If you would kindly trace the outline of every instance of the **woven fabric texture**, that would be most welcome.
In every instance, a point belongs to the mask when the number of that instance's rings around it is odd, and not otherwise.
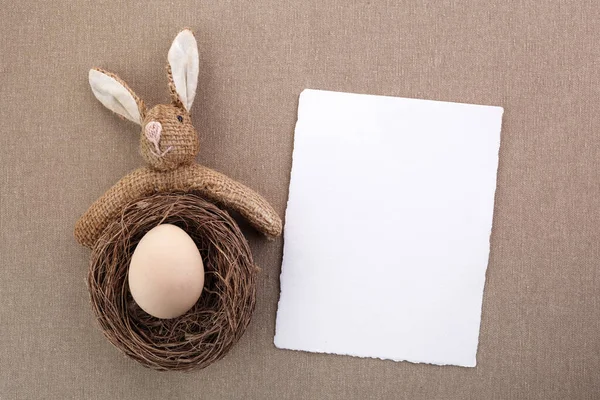
[[[123,178],[92,205],[77,222],[75,229],[75,236],[80,243],[88,247],[92,247],[105,228],[121,210],[123,206],[130,202],[155,193],[172,192],[197,192],[221,205],[238,212],[250,222],[255,228],[269,236],[276,237],[281,233],[282,223],[277,214],[264,198],[245,186],[229,178],[222,174],[197,164],[183,166],[171,171],[157,171],[147,167],[138,169]]]
[[[258,230],[271,237],[280,236],[282,229],[281,219],[265,199],[245,186],[223,175],[194,163],[200,148],[198,135],[193,125],[189,111],[183,106],[175,86],[170,62],[167,66],[168,87],[173,104],[158,104],[148,111],[144,103],[126,83],[115,74],[96,68],[100,75],[104,74],[115,80],[130,93],[141,115],[134,120],[142,126],[140,137],[140,152],[149,167],[137,170],[122,179],[93,204],[77,222],[75,228],[75,237],[82,244],[88,247],[92,247],[105,229],[126,204],[152,194],[164,192],[197,192],[210,199],[241,214]],[[106,89],[100,85],[97,89],[102,92]],[[189,57],[183,53],[180,57]],[[174,47],[178,45],[175,38]]]
[[[55,0],[51,1],[3,1],[0,17],[0,254],[0,399],[308,399],[407,399],[420,400],[489,399],[592,400],[600,394],[600,66],[600,9],[596,0],[449,0],[435,1],[392,0],[363,1],[334,0],[272,1],[177,0],[140,2]],[[164,64],[172,40],[183,26],[195,30],[201,67],[191,118],[201,143],[197,161],[261,193],[281,217],[285,214],[299,93],[307,88],[495,105],[505,107],[489,267],[487,271],[476,369],[444,367],[279,350],[273,346],[283,239],[268,240],[240,222],[258,267],[256,309],[246,333],[226,357],[202,371],[187,374],[151,372],[118,353],[96,326],[85,283],[90,252],[73,238],[73,227],[78,218],[117,181],[145,163],[139,153],[140,127],[114,117],[91,93],[86,73],[95,65],[116,73],[149,105],[169,103]],[[369,206],[376,218],[377,195]],[[377,280],[365,267],[365,280]],[[357,180],[356,190],[365,190]]]

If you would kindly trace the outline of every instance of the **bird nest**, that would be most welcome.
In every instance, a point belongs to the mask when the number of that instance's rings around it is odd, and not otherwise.
[[[213,204],[194,194],[162,193],[129,203],[121,213],[104,231],[92,250],[88,284],[93,309],[103,332],[109,341],[128,356],[148,367],[158,370],[187,370],[205,367],[222,358],[241,337],[250,321],[255,305],[256,278],[257,268],[254,264],[248,244],[236,223],[227,213]],[[134,301],[128,287],[128,269],[134,249],[146,232],[163,222],[178,226],[188,233],[199,249],[205,267],[205,282],[203,292],[196,304],[185,315],[172,319],[158,319],[144,312]]]

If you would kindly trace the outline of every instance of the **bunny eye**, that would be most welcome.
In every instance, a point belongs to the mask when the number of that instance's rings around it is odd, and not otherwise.
[[[178,115],[177,118],[180,123],[184,122],[183,121],[183,117],[180,115]]]

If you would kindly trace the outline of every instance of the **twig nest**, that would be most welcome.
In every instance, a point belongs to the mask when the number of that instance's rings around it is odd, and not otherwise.
[[[222,358],[241,337],[250,321],[255,304],[255,280],[257,271],[247,242],[236,223],[227,213],[213,204],[194,194],[171,193],[167,194],[156,194],[128,204],[122,211],[118,218],[106,228],[92,250],[88,284],[92,305],[102,331],[108,340],[128,356],[148,367],[159,370],[186,370],[205,367]],[[128,269],[134,249],[146,232],[158,225],[166,223],[179,226],[193,239],[204,261],[205,279],[203,292],[196,304],[184,315],[171,319],[158,319],[147,314],[134,302],[129,290],[127,281]]]

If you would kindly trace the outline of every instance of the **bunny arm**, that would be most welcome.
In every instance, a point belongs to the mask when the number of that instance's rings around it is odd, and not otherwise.
[[[249,188],[229,178],[222,174],[198,164],[186,165],[172,171],[162,172],[153,170],[147,167],[139,168],[121,179],[93,204],[77,222],[75,228],[75,236],[78,242],[87,247],[93,247],[107,225],[114,219],[127,203],[158,192],[170,192],[177,191],[190,192],[195,191],[205,196],[209,199],[238,212],[245,218],[259,231],[270,237],[275,237],[281,235],[282,225],[281,219],[265,199]]]
[[[186,167],[180,168],[172,172],[173,176],[172,185],[168,190],[191,192],[196,191],[225,207],[240,213],[253,227],[267,236],[273,238],[279,236],[282,231],[282,221],[276,212],[268,202],[256,192],[242,184],[220,173],[198,164],[193,164]]]

